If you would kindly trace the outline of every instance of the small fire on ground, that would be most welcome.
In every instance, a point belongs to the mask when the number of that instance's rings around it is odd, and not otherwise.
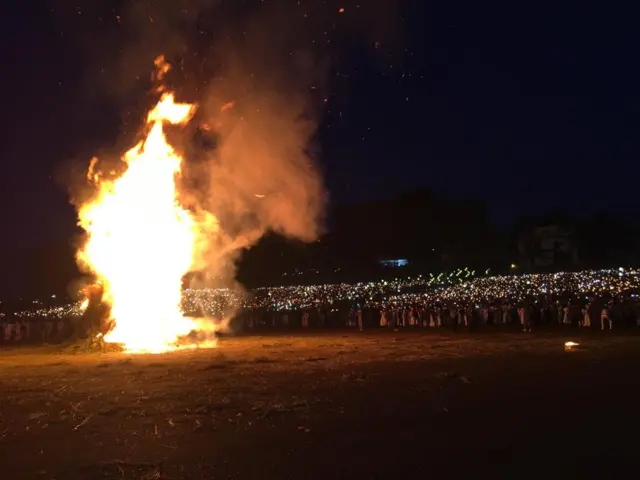
[[[566,350],[571,350],[578,346],[580,344],[572,341],[568,341],[564,343],[565,349]]]

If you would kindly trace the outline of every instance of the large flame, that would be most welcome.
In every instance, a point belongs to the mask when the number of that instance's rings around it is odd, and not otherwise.
[[[195,105],[176,103],[172,93],[164,93],[157,105],[149,113],[147,119],[148,133],[145,139],[122,156],[127,167],[125,172],[115,180],[104,179],[92,172],[96,162],[92,161],[89,174],[98,187],[98,194],[89,202],[79,208],[79,224],[87,233],[87,242],[78,253],[78,261],[92,270],[104,286],[104,299],[111,307],[112,328],[104,337],[104,341],[122,344],[127,351],[159,353],[177,348],[180,339],[198,327],[197,322],[184,316],[181,310],[182,279],[192,266],[196,237],[196,226],[192,215],[178,204],[175,178],[181,168],[181,158],[167,141],[163,128],[166,123],[179,125],[188,122],[195,109]]]

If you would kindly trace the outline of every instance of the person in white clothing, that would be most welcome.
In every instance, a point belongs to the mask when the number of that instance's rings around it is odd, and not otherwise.
[[[380,326],[382,327],[386,327],[388,326],[387,311],[383,309],[381,312],[380,322]]]
[[[488,325],[489,313],[489,309],[485,306],[483,306],[481,310],[483,323],[483,326],[487,326]]]
[[[609,330],[612,330],[612,321],[609,315],[608,308],[605,304],[601,312],[601,330],[605,331],[605,324],[608,325]]]
[[[458,313],[457,326],[467,326],[467,318],[466,311],[463,307],[458,310]]]
[[[408,319],[408,325],[413,327],[414,326],[417,324],[414,312],[414,308],[412,307],[411,306],[408,310],[408,315],[407,313]]]
[[[590,310],[590,304],[587,304],[583,310],[582,309],[583,317],[582,326],[585,327],[591,327]]]
[[[502,324],[507,325],[509,322],[509,307],[506,305],[504,305],[500,308],[502,308]]]

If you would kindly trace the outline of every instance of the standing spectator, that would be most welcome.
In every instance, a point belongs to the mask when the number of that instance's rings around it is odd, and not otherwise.
[[[612,328],[612,321],[609,314],[609,309],[607,305],[605,304],[602,309],[601,314],[601,330],[603,331],[605,330],[605,326],[606,324],[611,332]]]
[[[587,304],[583,310],[582,309],[583,317],[582,326],[590,328],[591,326],[590,311],[590,307],[591,307],[590,303],[587,303]]]

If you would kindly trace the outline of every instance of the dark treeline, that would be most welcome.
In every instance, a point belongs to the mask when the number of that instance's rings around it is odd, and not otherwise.
[[[276,282],[285,284],[306,281],[354,281],[389,275],[398,275],[398,269],[381,267],[380,260],[405,259],[410,263],[402,269],[404,274],[455,268],[459,265],[483,269],[499,265],[507,247],[503,237],[494,228],[482,203],[447,199],[435,195],[428,191],[418,191],[393,199],[369,204],[337,206],[331,214],[326,234],[318,242],[307,245],[273,236],[265,239],[245,256],[240,272],[241,280],[267,284]]]
[[[416,191],[393,199],[370,204],[341,206],[333,210],[327,234],[316,243],[306,245],[273,236],[265,239],[246,255],[240,269],[241,280],[249,284],[284,284],[314,282],[355,281],[381,277],[445,271],[467,267],[482,273],[490,268],[492,273],[523,272],[543,272],[638,265],[640,258],[640,230],[630,219],[615,215],[601,214],[585,218],[574,218],[562,213],[553,212],[546,216],[521,218],[512,228],[501,228],[491,220],[488,206],[481,201],[452,199],[427,191]],[[384,267],[380,261],[405,258],[409,264],[401,269]]]
[[[307,244],[270,235],[244,254],[238,266],[238,279],[249,287],[265,285],[316,283],[364,280],[392,276],[444,271],[465,267],[484,272],[489,267],[494,274],[512,271],[549,271],[639,264],[640,238],[638,227],[628,219],[619,216],[602,214],[586,218],[573,218],[560,212],[537,218],[523,218],[511,229],[505,231],[492,222],[486,205],[482,201],[450,199],[429,191],[416,191],[393,199],[360,205],[335,206],[330,213],[327,233],[315,243]],[[74,262],[71,239],[42,248],[3,253],[4,276],[2,297],[5,301],[55,295],[66,296],[80,276]],[[380,260],[407,259],[408,266],[400,268],[382,267]]]

